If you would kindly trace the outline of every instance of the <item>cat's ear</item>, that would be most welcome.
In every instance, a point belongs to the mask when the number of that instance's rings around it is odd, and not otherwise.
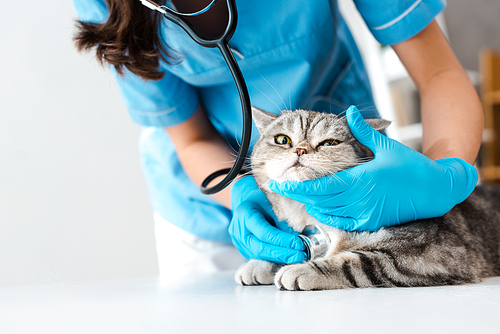
[[[378,131],[381,131],[388,127],[392,122],[384,119],[365,119],[366,122],[374,129]]]
[[[262,133],[267,126],[279,116],[275,114],[268,112],[262,110],[252,106],[252,114],[253,120],[257,127],[260,133]]]

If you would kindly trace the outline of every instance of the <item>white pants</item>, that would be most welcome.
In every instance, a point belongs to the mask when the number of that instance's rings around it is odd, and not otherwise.
[[[234,246],[201,238],[196,236],[177,227],[165,220],[159,213],[154,213],[156,245],[158,255],[159,269],[162,278],[176,278],[181,277],[187,274],[206,274],[226,270],[235,270],[247,260],[240,254]]]

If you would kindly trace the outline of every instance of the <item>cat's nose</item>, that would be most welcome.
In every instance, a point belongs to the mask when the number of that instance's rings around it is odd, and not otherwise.
[[[299,157],[300,156],[304,154],[308,154],[307,153],[306,149],[302,148],[296,148],[296,153]]]

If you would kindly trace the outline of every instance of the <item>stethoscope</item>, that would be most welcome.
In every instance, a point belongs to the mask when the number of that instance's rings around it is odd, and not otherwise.
[[[222,35],[214,38],[210,37],[203,37],[203,32],[201,32],[192,24],[186,18],[200,15],[205,13],[213,7],[217,0],[213,0],[204,8],[198,11],[190,13],[181,13],[166,6],[157,4],[149,0],[140,0],[142,4],[151,9],[160,12],[164,17],[178,25],[189,34],[192,39],[203,47],[212,48],[218,47],[226,63],[230,70],[237,87],[242,107],[243,125],[241,144],[236,160],[232,168],[220,170],[208,176],[202,183],[200,190],[203,194],[214,194],[222,190],[230,184],[236,177],[239,174],[247,173],[247,170],[242,170],[250,145],[252,124],[251,107],[249,95],[247,87],[240,69],[234,57],[228,44],[229,40],[233,36],[237,22],[237,14],[235,0],[226,0],[228,15],[228,21],[225,30]],[[214,179],[222,175],[226,175],[220,182],[207,189],[208,184]]]

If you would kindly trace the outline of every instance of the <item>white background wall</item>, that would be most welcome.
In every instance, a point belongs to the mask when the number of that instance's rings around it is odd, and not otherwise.
[[[89,55],[77,54],[72,42],[75,14],[70,0],[0,2],[0,286],[31,284],[55,281],[78,280],[153,275],[157,274],[157,268],[152,217],[144,181],[140,169],[137,141],[140,128],[131,122],[118,96],[113,78]]]

